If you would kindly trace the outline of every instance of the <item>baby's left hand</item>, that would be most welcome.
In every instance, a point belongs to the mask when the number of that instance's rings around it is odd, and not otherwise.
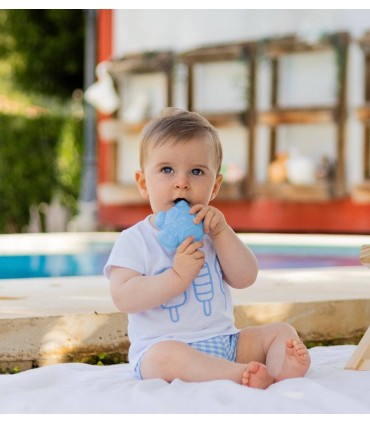
[[[216,237],[220,233],[228,226],[224,216],[219,210],[212,206],[208,205],[197,204],[190,209],[190,214],[198,213],[194,219],[194,224],[199,224],[203,219],[204,232],[208,234],[212,237]]]

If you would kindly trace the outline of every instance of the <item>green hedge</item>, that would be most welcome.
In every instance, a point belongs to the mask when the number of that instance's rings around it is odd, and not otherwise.
[[[29,221],[29,209],[32,204],[38,205],[43,202],[49,203],[55,194],[59,194],[63,203],[74,213],[80,185],[83,137],[83,130],[82,121],[69,116],[42,115],[34,118],[16,115],[8,115],[0,114],[0,233],[7,233],[22,232]]]

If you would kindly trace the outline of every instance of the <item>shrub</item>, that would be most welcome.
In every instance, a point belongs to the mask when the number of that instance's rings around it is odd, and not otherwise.
[[[55,194],[59,194],[62,201],[74,213],[80,184],[82,144],[82,121],[72,117],[59,116],[46,114],[31,118],[26,116],[0,114],[0,232],[5,233],[21,232],[29,220],[29,209],[32,204],[38,205],[43,202],[49,203]]]

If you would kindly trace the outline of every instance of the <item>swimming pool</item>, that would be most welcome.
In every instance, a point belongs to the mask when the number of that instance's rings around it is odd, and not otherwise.
[[[57,233],[53,234],[34,234],[0,235],[0,279],[75,276],[101,275],[113,244],[118,234],[114,233]]]
[[[64,234],[46,234],[4,235],[0,236],[0,279],[100,275],[107,260],[118,233],[91,233],[87,234],[68,233]],[[344,266],[360,266],[359,257],[361,245],[370,242],[370,236],[334,235],[296,235],[274,234],[240,234],[241,240],[250,247],[257,257],[260,269],[302,268]]]

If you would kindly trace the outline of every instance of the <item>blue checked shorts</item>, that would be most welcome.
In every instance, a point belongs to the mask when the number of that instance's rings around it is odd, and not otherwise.
[[[197,350],[217,357],[226,359],[230,361],[235,361],[236,357],[236,350],[239,333],[231,335],[224,335],[215,337],[202,341],[200,341],[187,344]]]
[[[188,345],[197,350],[204,353],[212,355],[216,357],[223,358],[235,362],[236,356],[237,345],[239,333],[229,335],[223,335],[214,337],[206,340],[188,343]],[[135,375],[138,379],[142,379],[140,368],[141,366],[141,358],[134,369]]]

